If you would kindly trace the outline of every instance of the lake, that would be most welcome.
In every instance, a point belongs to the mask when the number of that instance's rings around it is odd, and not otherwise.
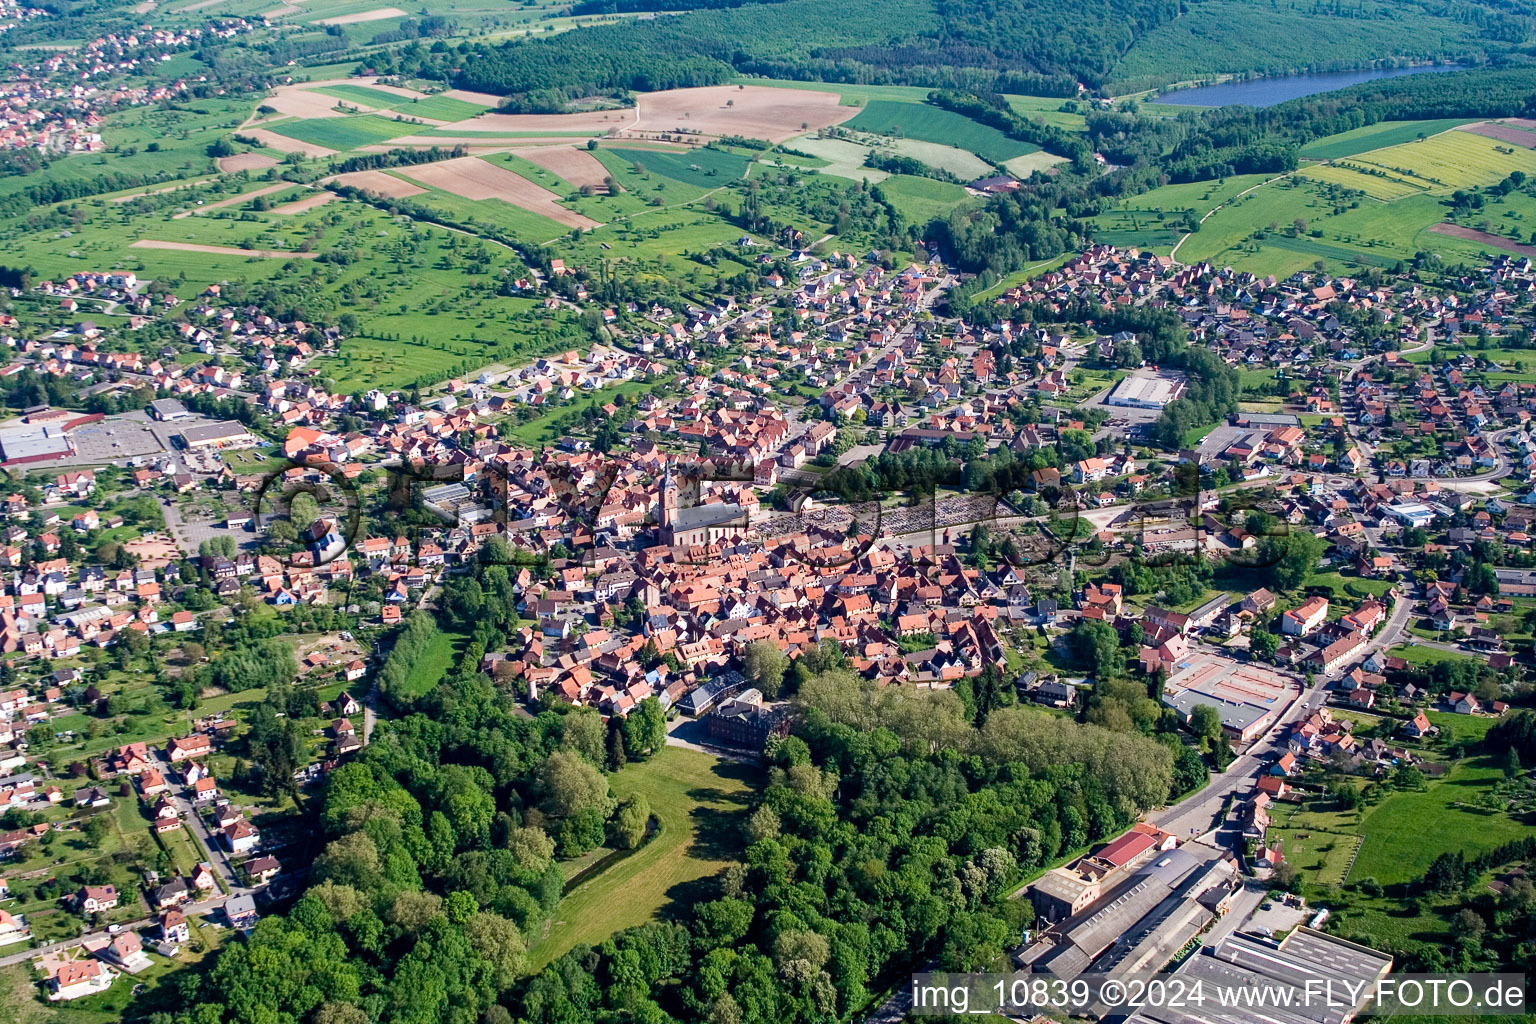
[[[1464,70],[1460,65],[1423,65],[1252,79],[1178,90],[1156,98],[1156,102],[1177,105],[1216,107],[1236,104],[1258,107],[1266,107],[1305,96],[1328,92],[1371,80],[1417,74]]]

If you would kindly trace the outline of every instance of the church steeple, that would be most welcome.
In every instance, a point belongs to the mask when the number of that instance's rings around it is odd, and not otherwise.
[[[678,495],[677,486],[673,476],[672,465],[668,463],[661,483],[659,519],[660,526],[665,530],[673,526],[678,504]]]

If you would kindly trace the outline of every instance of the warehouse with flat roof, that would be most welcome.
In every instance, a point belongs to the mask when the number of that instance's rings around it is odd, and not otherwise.
[[[1182,1008],[1144,1007],[1126,1019],[1125,1024],[1250,1024],[1257,1019],[1278,1024],[1347,1024],[1363,1011],[1374,984],[1389,973],[1393,960],[1389,954],[1305,927],[1299,927],[1278,944],[1242,934],[1228,935],[1206,955],[1190,956],[1174,975],[1192,986],[1198,982],[1208,991],[1249,986],[1264,989],[1269,996],[1263,1007],[1186,1006]],[[1348,1006],[1342,996],[1359,995],[1359,1002]],[[1308,983],[1315,987],[1308,999]]]
[[[179,436],[184,447],[188,449],[241,447],[255,444],[257,439],[248,430],[245,426],[237,421],[220,421],[190,426],[182,429]]]
[[[1107,405],[1159,410],[1184,395],[1187,385],[1183,379],[1164,374],[1153,376],[1138,375],[1125,378],[1113,390],[1107,400]]]
[[[24,426],[0,432],[0,454],[7,465],[22,464],[62,459],[76,453],[62,426],[54,424]]]

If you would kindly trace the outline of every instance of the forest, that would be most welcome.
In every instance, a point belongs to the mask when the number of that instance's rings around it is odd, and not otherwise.
[[[415,46],[401,53],[399,69],[522,100],[535,95],[553,102],[675,84],[715,84],[732,72],[800,80],[904,85],[1075,97],[1080,82],[1093,92],[1113,83],[1120,61],[1141,38],[1179,20],[1197,35],[1205,21],[1216,31],[1236,16],[1262,26],[1265,9],[1222,3],[1163,0],[1114,0],[1090,7],[1060,0],[1026,3],[1016,0],[895,0],[891,3],[855,0],[833,6],[809,0],[691,0],[677,5],[657,0],[585,0],[573,13],[586,14],[663,10],[687,12],[657,19],[587,27],[558,37],[537,37],[490,45],[460,44],[459,56],[474,52],[473,61]],[[1441,19],[1458,28],[1429,46],[1413,30],[1422,8],[1409,0],[1389,0],[1374,28],[1387,50],[1374,57],[1488,57],[1529,37],[1529,21],[1490,6],[1469,3],[1459,17]],[[1289,10],[1287,16],[1324,23],[1341,11]],[[1272,58],[1256,40],[1249,70],[1272,67]],[[1140,78],[1156,70],[1156,57],[1142,54],[1133,73]],[[771,2],[771,17],[755,9]]]

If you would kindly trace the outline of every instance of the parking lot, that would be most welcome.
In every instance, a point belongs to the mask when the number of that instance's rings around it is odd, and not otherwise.
[[[215,422],[207,417],[197,416],[181,420],[173,424],[154,421],[139,410],[118,415],[71,430],[67,435],[77,451],[75,455],[57,460],[53,464],[64,466],[79,465],[125,464],[132,459],[149,459],[172,454],[185,466],[195,471],[214,472],[218,467],[213,454],[186,452],[175,445],[173,438],[186,427]]]
[[[69,432],[68,437],[75,447],[76,455],[60,462],[86,464],[122,463],[131,458],[162,454],[167,447],[152,429],[152,424],[146,419],[120,417],[81,426]]]

